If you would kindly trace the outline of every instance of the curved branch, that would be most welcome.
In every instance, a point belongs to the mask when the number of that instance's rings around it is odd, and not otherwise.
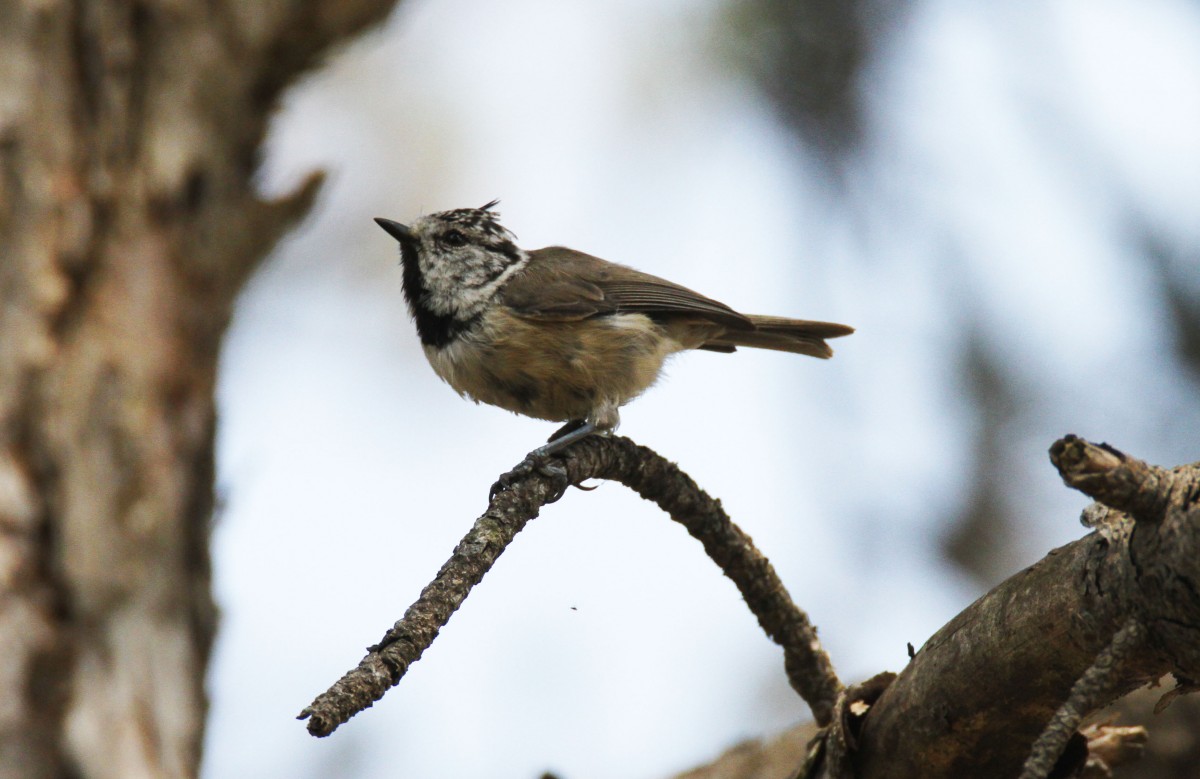
[[[656,504],[684,526],[736,585],[766,633],[785,650],[785,668],[792,686],[810,704],[819,723],[828,723],[841,686],[807,616],[795,606],[768,560],[756,549],[748,536],[733,524],[718,502],[704,492],[674,464],[626,438],[593,436],[570,447],[561,457],[572,485],[595,477],[619,481]],[[420,657],[470,592],[517,534],[559,492],[554,478],[535,472],[498,495],[459,544],[449,560],[406,613],[360,663],[300,713],[312,735],[324,736],[383,696]]]

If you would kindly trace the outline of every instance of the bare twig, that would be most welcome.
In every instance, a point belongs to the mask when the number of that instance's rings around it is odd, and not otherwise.
[[[680,469],[652,451],[621,437],[590,437],[569,448],[561,457],[572,485],[595,477],[619,481],[659,506],[697,538],[726,575],[733,580],[765,632],[785,650],[785,668],[793,688],[810,704],[818,723],[829,722],[840,684],[807,616],[794,605],[770,563],[724,512],[719,502],[706,494]],[[557,492],[553,478],[535,472],[495,497],[430,585],[377,645],[370,647],[365,658],[301,713],[313,735],[326,736],[358,712],[370,706],[402,678],[409,665],[416,661],[513,538]]]
[[[1127,513],[1138,521],[1150,523],[1162,522],[1169,505],[1176,480],[1172,472],[1128,456],[1107,444],[1093,444],[1074,435],[1068,435],[1053,444],[1050,450],[1051,460],[1067,485],[1084,493],[1095,500],[1113,509]]]
[[[537,515],[540,508],[555,491],[552,480],[536,473],[514,488],[499,494],[462,540],[434,579],[378,644],[372,646],[357,667],[348,672],[300,714],[299,719],[308,719],[308,730],[313,735],[325,737],[355,714],[369,707],[402,678],[410,665],[418,660],[463,601],[525,524]]]

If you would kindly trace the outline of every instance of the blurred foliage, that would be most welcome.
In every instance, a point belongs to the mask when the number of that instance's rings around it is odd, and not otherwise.
[[[1017,530],[1011,493],[1012,486],[1007,477],[1013,470],[1005,465],[1005,432],[1028,399],[1002,365],[988,350],[982,336],[974,334],[968,340],[961,370],[966,376],[966,386],[975,407],[977,423],[974,434],[972,460],[967,479],[970,491],[962,511],[949,527],[941,542],[944,554],[985,588],[990,588],[1011,574],[1021,565],[1015,539]]]
[[[727,5],[724,43],[735,63],[752,77],[789,131],[834,172],[850,163],[849,156],[871,143],[865,122],[867,94],[865,78],[884,61],[889,37],[902,32],[903,12],[912,6],[889,0],[754,0]],[[1014,447],[1012,431],[1026,427],[1047,403],[1035,387],[1020,387],[1012,370],[989,354],[988,344],[995,336],[983,330],[971,306],[965,306],[962,326],[973,332],[960,355],[961,386],[967,387],[975,410],[968,499],[941,542],[946,555],[983,585],[997,582],[1020,564],[1015,539],[1020,498],[1003,478]],[[1171,242],[1130,213],[1131,222],[1141,224],[1141,254],[1159,282],[1163,307],[1169,312],[1175,336],[1172,340],[1180,370],[1186,370],[1193,384],[1200,375],[1200,257],[1186,256]],[[1199,407],[1174,409],[1179,423],[1184,425]]]
[[[835,159],[859,146],[863,137],[860,80],[873,48],[881,43],[895,15],[887,12],[893,4],[887,0],[754,0],[728,6],[726,40],[734,61],[754,78],[786,125],[807,143]]]
[[[1174,341],[1178,354],[1191,371],[1193,380],[1200,380],[1200,257],[1196,253],[1179,250],[1161,240],[1155,232],[1146,232],[1143,238],[1143,252],[1159,277],[1163,296],[1174,328]]]

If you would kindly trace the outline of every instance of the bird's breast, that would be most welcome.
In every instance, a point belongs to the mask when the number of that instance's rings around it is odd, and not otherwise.
[[[574,321],[537,321],[519,317],[507,310],[496,307],[483,315],[478,325],[442,347],[425,346],[426,354],[435,372],[455,390],[471,399],[537,418],[558,421],[586,418],[599,407],[624,405],[654,383],[667,356],[685,347],[643,314],[622,313]]]

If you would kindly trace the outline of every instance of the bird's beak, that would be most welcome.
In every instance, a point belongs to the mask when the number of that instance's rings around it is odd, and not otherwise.
[[[375,218],[376,223],[383,229],[398,241],[403,242],[411,236],[411,231],[406,225],[384,218]]]

